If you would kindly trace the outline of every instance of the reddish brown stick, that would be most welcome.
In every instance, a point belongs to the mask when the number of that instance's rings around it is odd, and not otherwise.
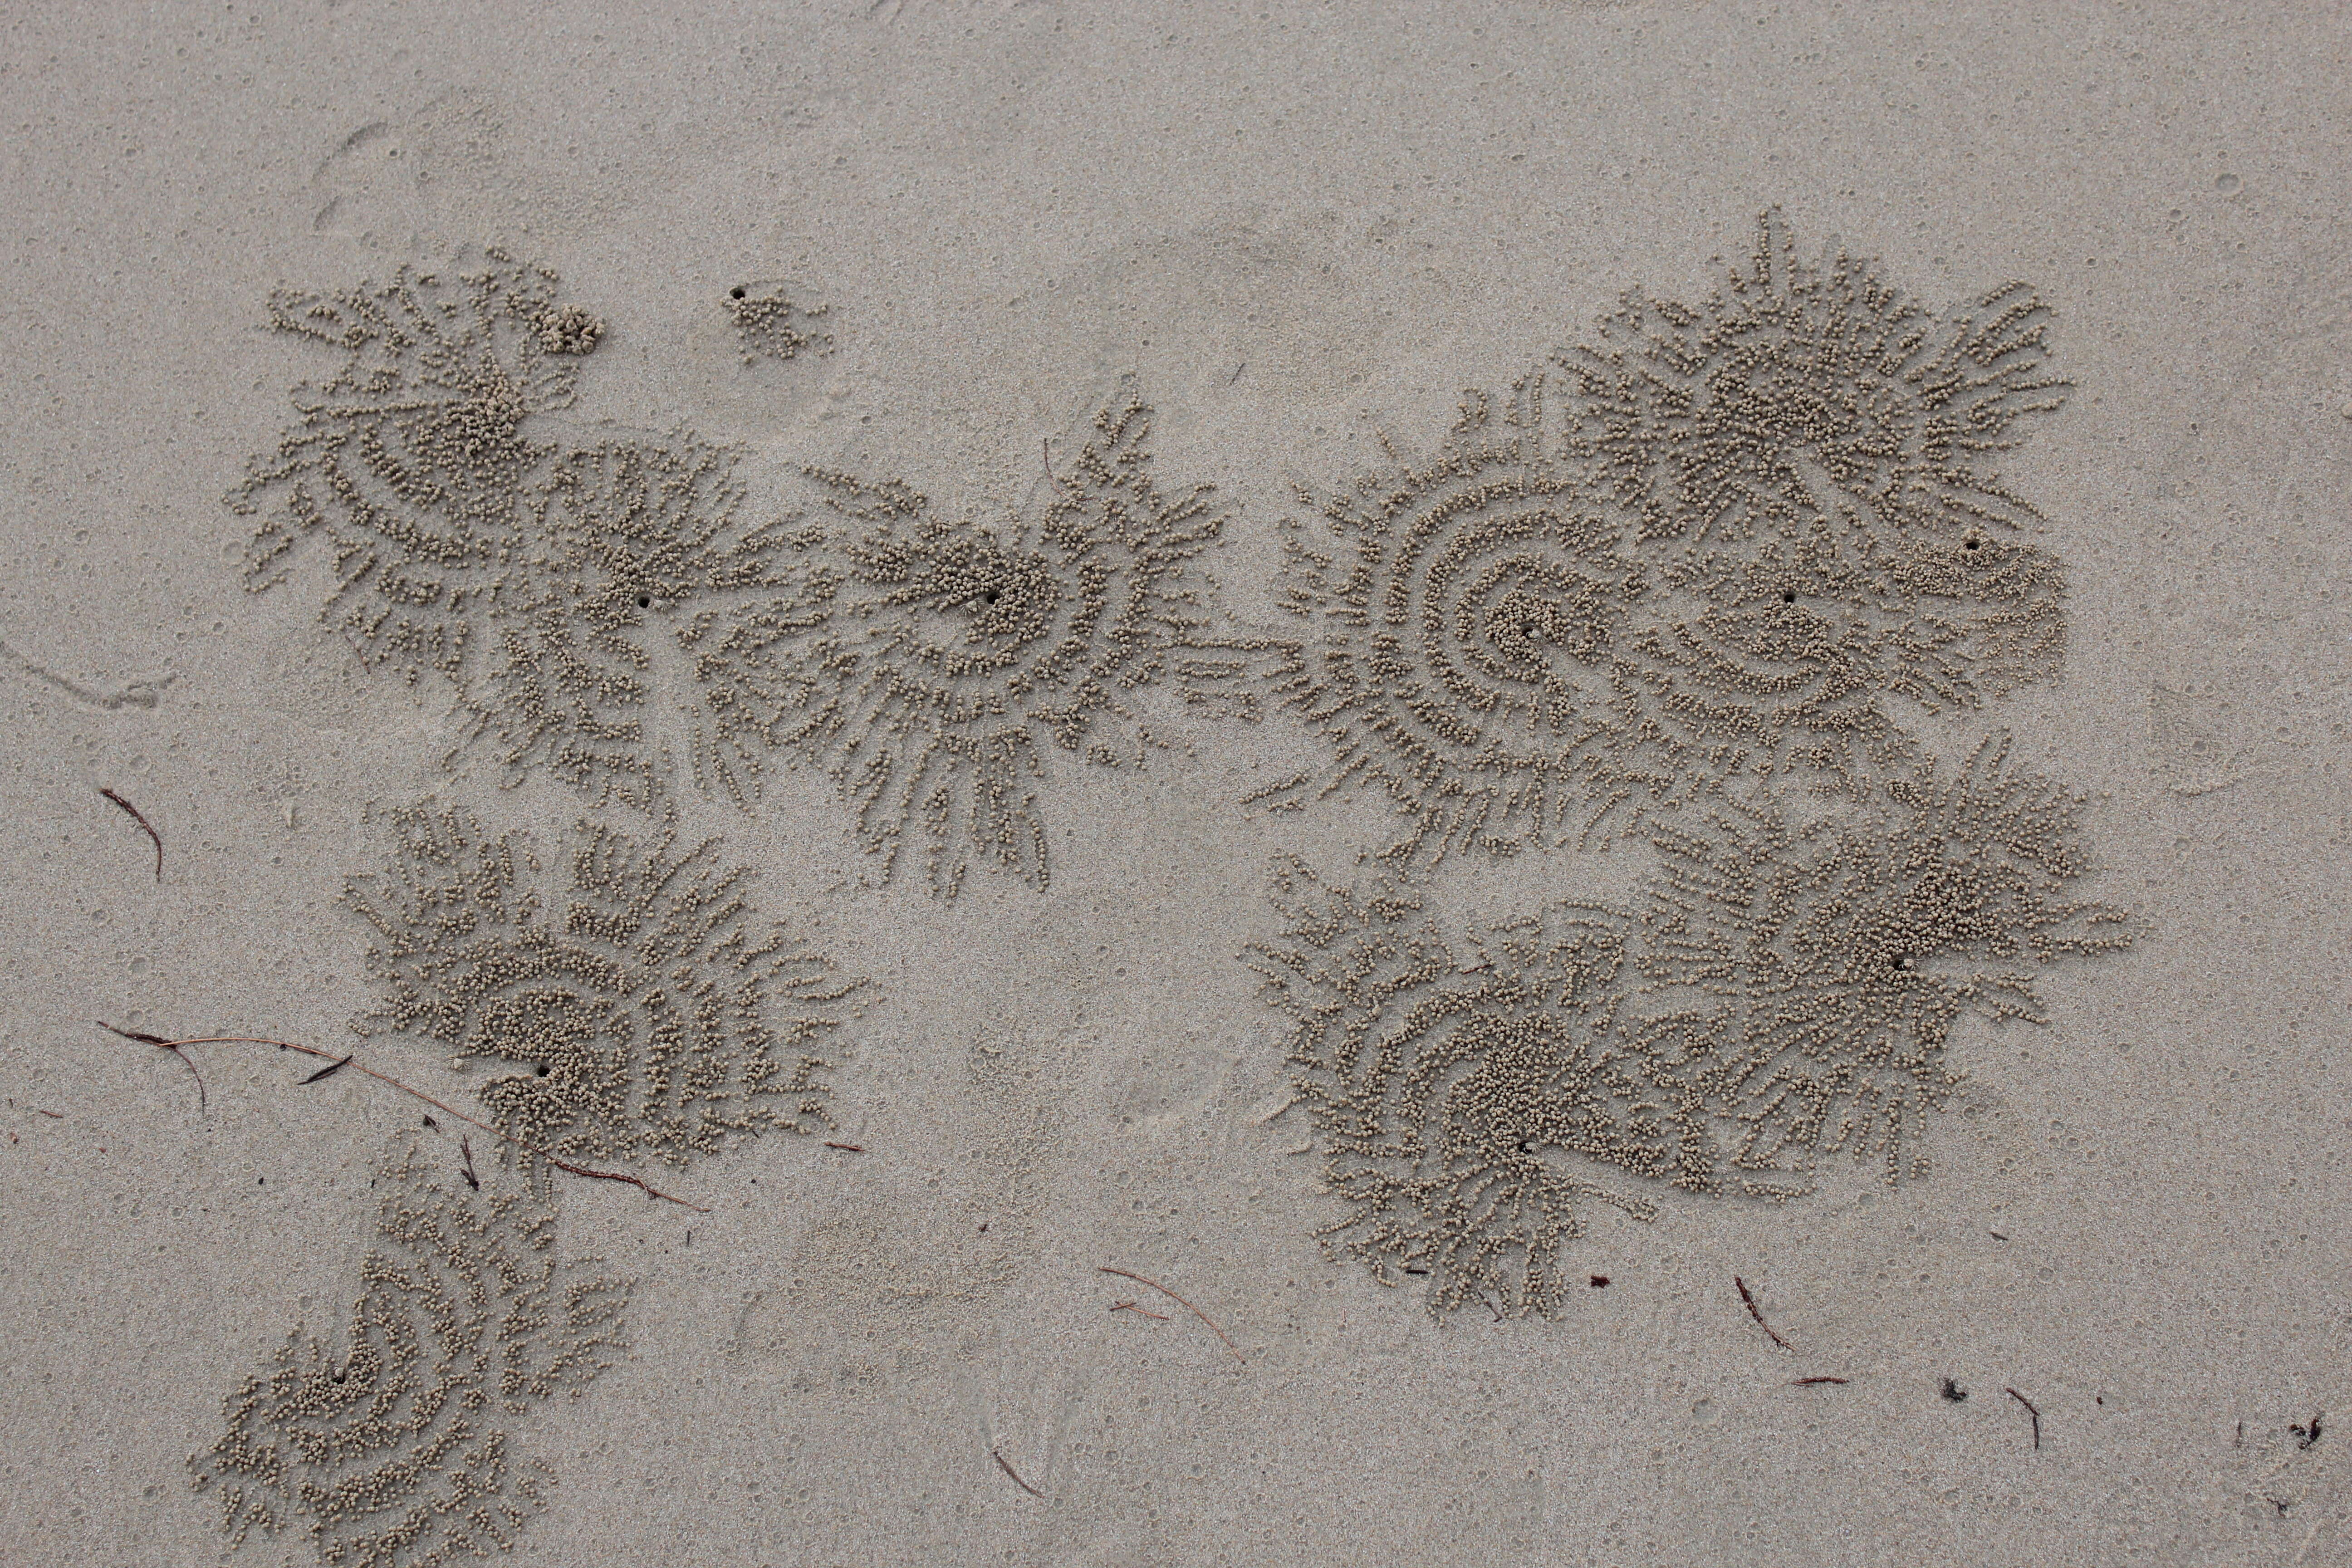
[[[1024,1480],[997,1449],[991,1447],[991,1456],[1008,1477],[1025,1492],[1034,1497],[1043,1500],[1044,1494]]]
[[[1788,1342],[1766,1321],[1749,1289],[1740,1278],[1735,1275],[1735,1285],[1748,1310],[1768,1336],[1778,1346],[1785,1350],[1792,1349]]]
[[[489,1124],[458,1111],[427,1094],[349,1058],[341,1058],[349,1068],[471,1126],[545,1160],[558,1170],[583,1178],[616,1182],[635,1186],[649,1196],[701,1213],[711,1213],[709,1208],[661,1191],[632,1173],[598,1170],[572,1163]],[[270,1038],[249,1037],[214,1037],[173,1040],[122,1030],[100,1021],[98,1026],[123,1037],[161,1047],[178,1055],[192,1067],[184,1047],[199,1045],[246,1043],[270,1046],[322,1059],[336,1060],[332,1053],[318,1047]]]
[[[1245,1361],[1245,1357],[1232,1339],[1199,1309],[1176,1292],[1154,1280],[1129,1270],[1105,1266],[1098,1266],[1098,1271],[1132,1279],[1144,1284],[1176,1301],[1210,1328],[1239,1361]]]
[[[2033,1448],[2038,1451],[2040,1445],[2040,1423],[2038,1408],[2012,1387],[2005,1387],[2004,1392],[2016,1400],[2028,1410],[2032,1423]]]
[[[824,1146],[830,1149],[850,1152],[865,1152],[862,1146],[852,1143],[828,1141],[824,1142]]]
[[[1136,1312],[1140,1316],[1157,1321],[1172,1321],[1169,1316],[1140,1308],[1137,1301],[1131,1300],[1115,1302],[1109,1310],[1112,1311],[1128,1310]]]
[[[131,816],[154,844],[156,863],[155,871],[156,880],[160,883],[163,875],[163,846],[159,835],[140,811],[126,799],[111,789],[102,788],[99,791],[102,795]]]
[[[1836,1376],[1816,1375],[1792,1380],[1790,1386],[1806,1386],[1821,1384],[1830,1384],[1843,1385],[1851,1382],[1847,1378]]]

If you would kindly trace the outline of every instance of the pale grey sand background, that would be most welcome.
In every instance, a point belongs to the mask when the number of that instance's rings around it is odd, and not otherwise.
[[[2347,1563],[2347,1237],[2345,606],[2352,389],[2345,15],[2335,7],[1709,5],[1115,8],[892,1],[645,15],[566,5],[20,5],[0,36],[6,249],[0,295],[0,693],[6,720],[0,1562],[195,1563],[225,1556],[184,1461],[217,1432],[220,1396],[295,1323],[331,1318],[367,1213],[364,1163],[411,1110],[350,1077],[301,1094],[271,1052],[208,1057],[209,1116],[177,1064],[90,1026],[335,1040],[363,1001],[359,934],[331,900],[373,858],[363,804],[489,787],[441,773],[446,700],[360,678],[300,593],[245,595],[224,491],[287,420],[286,387],[320,367],[259,326],[271,285],[338,286],[483,240],[547,261],[611,323],[582,413],[748,443],[764,463],[876,461],[961,506],[1018,502],[1050,435],[1129,369],[1156,401],[1164,475],[1216,482],[1235,515],[1215,568],[1238,611],[1257,614],[1288,479],[1345,479],[1381,430],[1433,438],[1462,385],[1503,382],[1634,284],[1694,296],[1781,203],[1806,246],[1841,237],[1935,304],[2020,276],[2053,301],[2074,403],[2009,469],[2051,516],[2074,585],[2066,679],[2006,704],[2024,755],[2095,792],[2095,889],[2155,921],[2137,952],[2051,976],[2048,1027],[1973,1026],[1955,1048],[1973,1104],[1931,1129],[1932,1177],[1888,1194],[1851,1176],[1784,1210],[1682,1202],[1645,1226],[1602,1209],[1577,1262],[1613,1279],[1557,1322],[1433,1320],[1308,1239],[1329,1217],[1280,1104],[1280,1030],[1236,962],[1276,848],[1341,863],[1379,827],[1367,810],[1268,819],[1234,803],[1308,752],[1296,729],[1212,730],[1144,776],[1056,773],[1052,889],[986,879],[950,910],[908,880],[876,892],[822,787],[788,783],[751,823],[689,805],[885,995],[839,1076],[845,1157],[777,1136],[691,1173],[707,1219],[607,1189],[565,1191],[570,1235],[639,1274],[635,1358],[530,1429],[563,1479],[516,1563]],[[834,355],[745,369],[718,301],[747,279],[805,280],[833,302]],[[1112,1315],[1108,1263],[1169,1281],[1234,1334],[1244,1365],[1195,1322]],[[1558,856],[1549,886],[1607,895],[1623,862]],[[136,801],[170,845],[160,889],[143,840],[97,789]],[[1763,1342],[1732,1289],[1754,1282],[1794,1355]],[[496,804],[561,821],[574,803],[543,789]],[[2009,1385],[2043,1412],[2038,1453]]]

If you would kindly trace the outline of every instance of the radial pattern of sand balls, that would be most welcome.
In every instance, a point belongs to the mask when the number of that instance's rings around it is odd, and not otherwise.
[[[1817,515],[1774,531],[1691,546],[1675,541],[1642,549],[1658,593],[1622,662],[1633,709],[1673,739],[1689,775],[1711,788],[1747,788],[1790,776],[1804,790],[1867,795],[1879,780],[1916,773],[1927,763],[1891,696],[1928,712],[1977,709],[2021,685],[2053,678],[2065,638],[2058,565],[2035,545],[1979,535],[1942,542],[1916,534],[1884,540],[1849,508],[1843,518]]]
[[[2142,928],[2125,911],[2066,896],[2085,868],[2074,795],[2014,766],[1997,740],[1950,776],[1890,783],[1868,810],[1793,825],[1773,805],[1729,808],[1657,836],[1663,865],[1638,910],[1570,904],[1449,937],[1409,882],[1327,888],[1295,859],[1276,862],[1274,899],[1286,929],[1248,952],[1271,1003],[1292,1018],[1291,1066],[1327,1158],[1326,1185],[1354,1211],[1328,1235],[1392,1285],[1403,1275],[1431,1275],[1433,1310],[1483,1300],[1503,1313],[1557,1310],[1566,1286],[1560,1245],[1580,1234],[1579,1209],[1595,1198],[1646,1218],[1645,1184],[1780,1200],[1809,1191],[1820,1155],[1876,1158],[1890,1181],[1925,1171],[1912,1138],[1960,1082],[1945,1060],[1953,1026],[1964,1012],[2043,1022],[2035,983],[2042,965],[2127,947]]]
[[[1941,314],[1906,300],[1873,262],[1839,252],[1807,261],[1779,212],[1763,216],[1753,257],[1723,290],[1696,307],[1632,291],[1599,326],[1600,345],[1557,355],[1580,394],[1559,406],[1568,422],[1566,452],[1639,512],[1644,539],[1697,539],[1774,530],[1783,510],[1832,510],[1832,497],[1852,500],[1885,526],[1956,537],[1976,528],[2007,532],[2040,523],[2040,513],[2002,482],[1995,464],[2042,418],[2060,409],[2072,388],[2049,367],[2049,310],[2029,285],[2009,282]]]
[[[747,522],[735,452],[681,435],[661,439],[618,439],[567,447],[551,460],[533,495],[532,555],[486,628],[492,642],[485,673],[474,688],[478,731],[495,739],[498,760],[515,775],[537,768],[593,796],[647,807],[660,793],[668,755],[652,723],[665,702],[657,656],[666,648],[678,664],[675,637],[694,614],[716,603],[740,603],[783,587],[771,563],[779,542],[774,524]]]
[[[1753,257],[1702,305],[1628,294],[1587,346],[1553,354],[1499,399],[1475,393],[1429,457],[1401,454],[1343,491],[1300,490],[1277,588],[1292,637],[1219,637],[1199,558],[1223,525],[1202,489],[1163,493],[1151,478],[1149,411],[1126,392],[1048,463],[1041,501],[997,527],[951,516],[904,482],[813,468],[807,513],[751,522],[731,453],[686,437],[590,438],[553,423],[604,325],[508,258],[324,298],[280,293],[272,319],[345,357],[236,499],[258,523],[248,571],[267,586],[308,534],[328,542],[330,610],[372,664],[450,675],[501,763],[642,807],[656,803],[670,754],[658,717],[668,680],[690,710],[678,735],[700,778],[747,805],[778,762],[826,772],[887,877],[909,850],[950,898],[976,866],[1047,881],[1049,759],[1128,767],[1161,743],[1145,715],[1159,693],[1215,715],[1286,709],[1318,735],[1332,761],[1253,797],[1292,807],[1312,793],[1372,792],[1399,813],[1388,882],[1328,888],[1292,862],[1277,875],[1286,931],[1254,948],[1348,1215],[1328,1237],[1390,1280],[1429,1276],[1433,1306],[1551,1312],[1564,1300],[1564,1251],[1595,1200],[1646,1217],[1655,1191],[1790,1197],[1836,1152],[1880,1161],[1890,1181],[1922,1168],[1916,1131],[1960,1081],[1946,1055],[1963,1013],[2039,1021],[2038,965],[2128,944],[2132,918],[2067,896],[2084,867],[2074,796],[2011,765],[2002,742],[1951,769],[1920,736],[2057,672],[2066,644],[2063,571],[1997,464],[2063,401],[2040,297],[2013,283],[1938,313],[1907,300],[1871,261],[1801,256],[1785,223],[1767,213]],[[373,1030],[435,1040],[462,1065],[499,1063],[481,1100],[510,1139],[561,1156],[695,1158],[762,1129],[823,1124],[823,1037],[847,1018],[859,986],[761,926],[711,843],[688,849],[586,822],[545,853],[446,810],[394,813],[394,860],[347,895],[376,931]],[[1654,845],[1660,869],[1634,910],[1555,903],[1523,920],[1445,926],[1426,878],[1445,858],[1622,839]],[[804,301],[746,285],[730,297],[747,350],[787,357],[828,347]]]
[[[559,1394],[579,1394],[626,1348],[624,1318],[634,1282],[600,1273],[593,1259],[565,1259],[555,1239],[555,1215],[509,1173],[467,1178],[453,1140],[405,1134],[375,1175],[380,1205],[349,1320],[339,1335],[295,1331],[263,1370],[248,1376],[225,1400],[223,1435],[190,1460],[195,1489],[217,1498],[231,1545],[299,1531],[331,1568],[436,1568],[508,1550],[555,1482],[550,1466],[524,1457],[519,1439],[538,1406]]]
[[[826,1038],[857,1015],[865,986],[761,918],[749,900],[750,874],[722,864],[715,840],[683,848],[669,837],[638,839],[585,821],[541,857],[522,834],[493,834],[455,809],[419,807],[388,815],[396,849],[383,872],[352,879],[345,900],[376,932],[368,961],[379,1001],[362,1026],[373,1035],[404,1035],[446,1047],[458,1068],[487,1062],[499,1070],[478,1090],[492,1123],[523,1145],[564,1158],[653,1156],[677,1166],[769,1130],[812,1131],[826,1126]]]
[[[2067,887],[2088,868],[2079,832],[2079,799],[2062,785],[2013,766],[2005,740],[1989,740],[1953,777],[1893,784],[1872,812],[1793,826],[1775,808],[1754,808],[1659,837],[1664,867],[1652,899],[1640,966],[1662,994],[1697,997],[1716,1039],[1704,1077],[1741,1169],[1804,1169],[1816,1150],[1881,1158],[1890,1178],[1924,1170],[1924,1157],[1906,1141],[1958,1082],[1945,1059],[1953,1026],[1963,1013],[2043,1021],[2035,983],[2041,965],[2129,946],[2141,923],[2116,907],[2070,899]]]
[[[1640,1066],[1641,1041],[1621,1028],[1630,921],[1609,911],[1567,905],[1450,944],[1401,888],[1327,888],[1296,862],[1277,867],[1277,901],[1290,920],[1283,939],[1255,945],[1250,961],[1267,982],[1268,999],[1293,1017],[1292,1066],[1325,1147],[1327,1184],[1353,1212],[1326,1236],[1392,1284],[1400,1275],[1431,1275],[1435,1310],[1484,1298],[1506,1312],[1553,1311],[1564,1290],[1560,1245],[1580,1234],[1580,1211],[1596,1200],[1646,1216],[1652,1208],[1633,1178],[1674,1179],[1703,1158],[1706,1128],[1662,1095]]]
[[[553,273],[491,252],[445,271],[398,270],[392,283],[323,296],[282,290],[270,300],[273,324],[342,356],[333,378],[294,393],[302,417],[273,452],[254,460],[232,503],[257,524],[246,562],[248,586],[268,589],[295,571],[298,547],[315,538],[331,575],[326,616],[352,640],[365,662],[415,680],[431,671],[446,678],[467,721],[466,742],[481,740],[509,777],[541,770],[598,800],[652,806],[673,759],[656,721],[685,678],[676,634],[696,612],[781,591],[768,562],[780,542],[773,526],[747,521],[735,453],[681,432],[660,436],[591,431],[562,417],[604,326],[580,305],[561,303]]]
[[[2069,391],[2049,369],[2049,312],[2031,288],[2011,283],[1938,315],[1904,300],[1868,261],[1801,258],[1778,214],[1765,216],[1755,258],[1700,307],[1629,294],[1590,348],[1559,353],[1499,401],[1475,393],[1434,457],[1392,464],[1308,508],[1286,540],[1280,600],[1305,632],[1272,694],[1321,733],[1336,757],[1322,793],[1377,790],[1405,822],[1383,855],[1399,880],[1369,890],[1316,888],[1295,863],[1276,868],[1285,938],[1251,950],[1273,1001],[1293,1017],[1293,1067],[1329,1159],[1326,1184],[1353,1212],[1331,1235],[1386,1279],[1428,1273],[1433,1306],[1554,1310],[1580,1201],[1599,1195],[1641,1215],[1643,1184],[1782,1200],[1809,1190],[1825,1154],[1875,1160],[1892,1181],[1924,1170],[1919,1129],[1962,1081],[1946,1056],[1962,1015],[2040,1021],[2039,967],[2128,946],[2140,922],[2069,890],[2087,868],[2074,794],[2011,764],[2007,739],[1986,735],[1964,767],[1941,763],[1920,735],[2058,672],[2067,640],[2062,564],[2033,534],[2047,526],[1995,467]],[[1608,827],[1654,847],[1658,867],[1639,908],[1618,914],[1565,905],[1486,932],[1441,931],[1433,871],[1450,852],[1603,844]],[[1610,962],[1547,981],[1559,931]],[[1256,797],[1293,809],[1318,784],[1309,771]]]
[[[702,769],[739,799],[753,790],[772,752],[825,769],[856,811],[861,839],[891,868],[912,840],[937,889],[952,897],[974,863],[1009,870],[1041,885],[1048,879],[1048,837],[1035,795],[1044,755],[1055,751],[1109,767],[1139,763],[1154,742],[1131,700],[1154,684],[1216,707],[1221,677],[1202,654],[1204,587],[1193,561],[1223,526],[1202,489],[1167,495],[1150,477],[1148,411],[1129,395],[1104,408],[1076,453],[1058,454],[1042,510],[1001,530],[950,519],[904,483],[812,469],[823,507],[786,538],[779,561],[792,589],[767,603],[702,613],[686,635],[705,703]]]
[[[1582,825],[1630,793],[1652,802],[1685,788],[1664,738],[1632,711],[1621,661],[1652,586],[1640,563],[1623,552],[1614,521],[1580,504],[1539,451],[1541,378],[1534,379],[1500,408],[1473,398],[1447,444],[1432,458],[1366,476],[1349,493],[1309,500],[1318,513],[1286,538],[1281,603],[1307,627],[1307,645],[1278,696],[1328,739],[1338,758],[1326,792],[1370,785],[1386,795],[1408,818],[1401,855],[1468,847],[1505,853]]]
[[[1370,474],[1349,493],[1320,499],[1286,541],[1281,600],[1307,635],[1278,698],[1322,733],[1336,755],[1324,793],[1376,788],[1406,819],[1391,858],[1438,859],[1456,848],[1504,853],[1636,831],[1700,795],[1799,775],[1806,788],[1866,795],[1879,778],[1916,773],[1927,762],[1885,700],[1897,696],[1927,710],[1965,710],[2053,674],[2065,638],[2057,563],[2037,546],[1975,528],[1955,538],[1883,525],[1843,493],[1823,486],[1831,511],[1771,499],[1772,526],[1695,539],[1648,536],[1637,510],[1560,454],[1556,404],[1573,393],[1556,372],[1530,374],[1499,403],[1475,394],[1437,455]],[[1303,774],[1261,797],[1287,806],[1315,785]]]
[[[652,809],[677,765],[747,805],[776,759],[825,769],[856,813],[856,833],[890,873],[911,844],[940,892],[953,896],[976,863],[1045,882],[1049,846],[1036,795],[1052,752],[1118,767],[1160,746],[1136,700],[1149,687],[1202,714],[1255,719],[1265,704],[1264,671],[1296,659],[1286,645],[1210,636],[1207,583],[1195,560],[1223,526],[1202,489],[1163,493],[1150,476],[1150,412],[1124,390],[1052,464],[1040,503],[999,528],[951,518],[904,483],[810,468],[811,514],[753,521],[736,473],[740,455],[682,432],[656,437],[593,431],[562,416],[604,323],[560,297],[555,275],[493,251],[446,270],[399,269],[389,285],[272,296],[272,324],[341,356],[336,375],[294,393],[301,418],[248,472],[232,502],[255,526],[246,576],[257,591],[291,577],[307,540],[330,574],[326,612],[372,667],[447,677],[467,725],[452,763],[482,750],[510,782],[541,772],[603,801]],[[751,351],[785,357],[830,346],[810,323],[822,312],[764,285],[742,285],[729,300]]]
[[[391,281],[324,295],[281,289],[268,301],[271,324],[339,355],[337,373],[292,395],[300,416],[272,452],[255,458],[232,504],[257,525],[245,566],[249,585],[261,589],[283,578],[296,546],[316,538],[333,573],[327,614],[369,662],[413,678],[428,669],[455,677],[467,667],[469,646],[515,570],[530,553],[531,487],[550,447],[532,429],[541,416],[572,403],[583,358],[596,347],[602,323],[560,300],[555,275],[490,250],[445,270],[397,269]]]

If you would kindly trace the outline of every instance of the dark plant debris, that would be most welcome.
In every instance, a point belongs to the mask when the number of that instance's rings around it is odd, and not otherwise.
[[[1741,1278],[1735,1275],[1735,1285],[1743,1302],[1750,1314],[1774,1344],[1784,1350],[1791,1349],[1787,1341],[1766,1321],[1753,1295]]]
[[[144,816],[124,797],[110,788],[102,788],[99,791],[104,797],[131,816],[153,843],[155,851],[155,879],[159,884],[163,879],[163,845],[159,834]]]
[[[1045,1495],[1024,1480],[997,1449],[991,1448],[991,1456],[1006,1475],[1023,1490],[1032,1496],[1042,1500]]]
[[[1157,1313],[1142,1308],[1134,1299],[1115,1302],[1109,1310],[1113,1311],[1128,1310],[1135,1312],[1143,1317],[1161,1321],[1171,1321],[1172,1318],[1168,1315]]]
[[[1176,1301],[1209,1328],[1226,1346],[1238,1361],[1245,1361],[1245,1357],[1234,1342],[1203,1312],[1183,1297],[1162,1284],[1135,1272],[1108,1266],[1098,1266],[1098,1271],[1130,1279],[1144,1284]]]
[[[709,1208],[659,1190],[635,1174],[594,1169],[566,1161],[543,1149],[464,1113],[408,1085],[346,1057],[339,1065],[348,1065],[370,1078],[425,1104],[443,1114],[509,1142],[547,1162],[553,1168],[583,1178],[615,1182],[637,1187],[650,1197],[708,1214]],[[184,1047],[196,1045],[248,1044],[269,1046],[322,1059],[332,1059],[332,1053],[320,1047],[257,1037],[207,1037],[172,1040],[155,1035],[123,1030],[98,1020],[98,1026],[119,1037],[170,1050],[196,1071]],[[437,1127],[429,1115],[424,1120],[426,1127]],[[202,1105],[203,1081],[197,1075]]]
[[[208,1110],[208,1098],[203,1079],[194,1061],[181,1047],[182,1042],[175,1042],[150,1033],[124,1030],[101,1021],[96,1021],[99,1026],[120,1037],[135,1042],[148,1044],[171,1052],[188,1068],[199,1089],[200,1116]]]
[[[2028,1411],[2032,1421],[2033,1447],[2037,1452],[2041,1445],[2041,1429],[2038,1407],[2012,1387],[2005,1387],[2004,1392],[2016,1400]],[[1948,1390],[1952,1385],[1948,1380],[1946,1385]]]

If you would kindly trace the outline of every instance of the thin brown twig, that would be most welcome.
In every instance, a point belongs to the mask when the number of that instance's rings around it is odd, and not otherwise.
[[[61,1120],[66,1119],[64,1114],[36,1107],[30,1109],[34,1110],[36,1113],[51,1119]]]
[[[1768,1336],[1778,1346],[1785,1351],[1792,1348],[1765,1320],[1756,1300],[1743,1279],[1735,1275],[1735,1285],[1748,1310]]]
[[[635,1186],[650,1197],[703,1213],[710,1213],[710,1209],[662,1191],[632,1173],[597,1170],[568,1162],[549,1152],[457,1110],[417,1089],[348,1057],[342,1059],[350,1068],[459,1121],[540,1157],[557,1169],[583,1178],[615,1182]],[[334,1060],[333,1053],[316,1047],[258,1037],[211,1037],[173,1040],[122,1030],[100,1021],[99,1026],[121,1037],[170,1050],[194,1068],[184,1050],[188,1046],[219,1044],[252,1044],[270,1046],[322,1059]]]
[[[124,1030],[100,1021],[96,1021],[99,1026],[126,1039],[155,1046],[172,1052],[187,1067],[197,1082],[200,1099],[200,1117],[207,1112],[208,1100],[204,1080],[193,1059],[181,1050],[179,1044],[152,1034]]]
[[[1109,1310],[1112,1311],[1128,1310],[1133,1311],[1143,1317],[1162,1321],[1173,1321],[1169,1315],[1161,1314],[1141,1308],[1136,1300],[1129,1300],[1115,1302]]]
[[[2040,1447],[2040,1420],[2038,1408],[2032,1403],[2012,1387],[2005,1387],[2004,1391],[2027,1409],[2032,1421],[2032,1447],[2037,1452]]]
[[[163,845],[159,834],[140,811],[126,799],[110,788],[100,788],[100,794],[130,815],[153,842],[156,860],[155,878],[159,884],[162,879],[163,861]]]
[[[1008,1477],[1025,1492],[1043,1500],[1045,1495],[1024,1480],[996,1448],[992,1447],[990,1451],[991,1456]]]
[[[1236,1343],[1204,1313],[1183,1297],[1162,1284],[1135,1272],[1108,1266],[1098,1266],[1098,1271],[1136,1280],[1167,1296],[1180,1304],[1212,1330],[1239,1361],[1246,1361]]]
[[[1790,1386],[1806,1386],[1821,1384],[1830,1384],[1843,1385],[1850,1383],[1849,1379],[1841,1376],[1813,1375],[1792,1380]]]
[[[863,1146],[852,1143],[828,1141],[824,1143],[824,1148],[849,1152],[865,1152]]]

